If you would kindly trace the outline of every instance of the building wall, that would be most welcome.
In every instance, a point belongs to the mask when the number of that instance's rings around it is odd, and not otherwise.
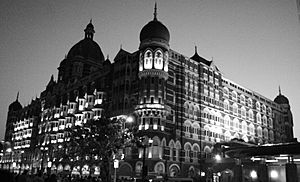
[[[17,153],[29,146],[35,148],[32,159],[51,157],[51,153],[60,150],[62,144],[68,141],[69,134],[64,129],[79,126],[91,119],[95,119],[104,115],[111,117],[135,114],[139,131],[138,135],[154,139],[152,146],[147,147],[146,154],[137,149],[125,151],[125,160],[132,170],[139,174],[143,155],[146,155],[146,160],[150,167],[148,171],[152,174],[161,174],[167,171],[172,175],[186,176],[201,167],[200,159],[209,157],[215,143],[230,140],[235,138],[256,144],[275,143],[290,141],[293,137],[292,129],[293,123],[289,105],[281,105],[224,77],[213,61],[206,60],[202,61],[194,60],[175,51],[170,49],[168,43],[150,44],[141,42],[140,49],[133,54],[121,49],[114,59],[112,65],[108,59],[100,64],[89,58],[78,57],[74,58],[68,57],[61,62],[57,81],[51,78],[45,90],[35,102],[28,105],[28,107],[40,108],[33,116],[25,117],[18,117],[22,115],[8,113],[6,140],[11,141]],[[148,51],[152,51],[152,60],[146,58]],[[155,57],[158,50],[162,53],[162,57]],[[26,113],[27,109],[23,108],[20,113]],[[89,67],[95,69],[87,69],[85,61]],[[36,163],[35,168],[42,164]],[[81,74],[84,68],[86,73]],[[148,61],[154,66],[148,65]],[[12,131],[11,122],[14,127]]]

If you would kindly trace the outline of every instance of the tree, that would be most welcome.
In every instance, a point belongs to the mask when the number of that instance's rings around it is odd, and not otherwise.
[[[61,153],[57,153],[57,158],[65,158],[74,159],[72,167],[77,164],[82,164],[84,160],[90,164],[95,164],[100,162],[101,177],[103,181],[109,181],[110,175],[110,163],[112,159],[112,155],[118,152],[118,150],[123,148],[129,140],[131,136],[122,130],[122,120],[115,118],[111,119],[103,117],[96,120],[89,120],[81,126],[75,126],[67,130],[70,135],[70,140],[65,143],[66,146],[63,147],[66,152]]]

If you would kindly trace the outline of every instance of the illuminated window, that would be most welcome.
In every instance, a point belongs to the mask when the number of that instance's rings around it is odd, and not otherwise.
[[[255,119],[253,117],[253,111],[251,109],[248,111],[249,117],[249,119],[251,120]]]
[[[260,103],[258,102],[256,102],[256,109],[259,110],[260,110]]]
[[[154,60],[154,68],[157,69],[163,69],[163,54],[161,50],[157,50],[155,53]]]
[[[229,109],[229,101],[228,100],[224,100],[224,109],[228,111]]]
[[[149,50],[147,50],[144,55],[144,68],[147,69],[152,69],[153,60],[153,56],[151,51]]]
[[[235,101],[237,101],[237,94],[234,90],[232,93],[232,99]]]
[[[261,117],[260,113],[257,113],[256,118],[256,122],[259,124],[261,124]]]
[[[168,72],[168,60],[169,56],[168,52],[165,52],[164,57],[165,62],[164,67],[164,71],[167,72]]]
[[[262,129],[259,125],[259,127],[257,127],[257,133],[258,137],[262,137]]]
[[[248,100],[248,104],[247,102],[248,106],[248,107],[252,107],[252,99],[250,97]]]

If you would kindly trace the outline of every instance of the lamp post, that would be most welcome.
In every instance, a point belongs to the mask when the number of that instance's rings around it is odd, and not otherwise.
[[[141,137],[138,141],[137,145],[139,145],[137,146],[143,148],[143,152],[142,167],[142,182],[145,182],[145,179],[147,175],[148,171],[148,169],[146,165],[146,147],[149,147],[153,142],[153,140],[151,139],[148,140],[148,142],[147,144],[144,137]]]
[[[22,171],[23,158],[24,150],[21,150],[20,153],[20,161],[19,166],[20,164],[19,173],[20,175]]]
[[[44,160],[45,154],[48,149],[48,147],[43,147],[43,146],[39,149],[41,149],[42,153],[41,168],[42,174],[44,171]]]

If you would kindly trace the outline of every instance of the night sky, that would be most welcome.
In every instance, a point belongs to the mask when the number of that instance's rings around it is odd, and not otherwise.
[[[225,77],[272,100],[278,95],[278,88],[280,84],[282,94],[288,97],[294,117],[294,132],[296,137],[300,138],[300,96],[299,92],[300,86],[300,26],[296,4],[296,0],[180,0],[157,0],[158,8],[158,18],[170,31],[170,48],[189,57],[194,54],[194,46],[198,46],[198,54],[210,60],[212,58]],[[0,139],[4,139],[5,126],[9,104],[15,100],[18,91],[20,91],[19,100],[23,106],[28,104],[44,90],[52,75],[57,79],[57,68],[72,46],[84,38],[84,30],[91,18],[95,28],[94,40],[99,44],[105,56],[109,55],[110,60],[113,60],[121,45],[124,50],[131,52],[137,51],[139,44],[139,33],[143,26],[153,19],[153,9],[155,1],[147,0],[118,0],[103,1],[71,0],[67,1],[59,0],[50,1],[38,0],[15,1],[5,0],[0,0],[0,96]]]

